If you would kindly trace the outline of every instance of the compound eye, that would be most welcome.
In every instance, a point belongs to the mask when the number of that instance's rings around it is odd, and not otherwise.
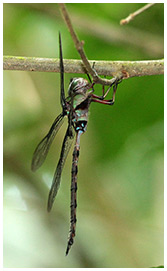
[[[70,81],[68,92],[69,92],[73,91],[74,85],[74,80],[75,82],[74,78],[71,78]]]
[[[78,80],[73,79],[71,86],[71,87],[74,92],[77,87],[78,85]]]
[[[78,83],[78,79],[76,78],[71,78],[69,87],[68,92],[69,95],[75,92],[77,88]]]
[[[83,93],[85,93],[87,89],[86,87],[88,86],[88,81],[86,79],[82,78],[73,78],[69,86],[68,93],[70,95],[73,93],[75,93],[80,90],[82,90]]]

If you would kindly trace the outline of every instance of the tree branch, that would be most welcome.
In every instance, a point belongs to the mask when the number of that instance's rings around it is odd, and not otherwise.
[[[126,27],[126,31],[121,27],[115,24],[110,21],[106,22],[107,21],[97,19],[89,14],[85,15],[80,13],[78,14],[74,7],[75,6],[70,6],[70,13],[73,23],[78,30],[82,29],[82,33],[85,33],[97,38],[107,44],[117,45],[119,48],[123,46],[129,46],[136,50],[142,50],[148,55],[152,58],[162,58],[164,49],[164,41],[162,36],[158,34],[152,33],[127,25]],[[19,8],[23,7],[30,10],[30,12],[37,12],[43,15],[43,16],[47,16],[51,19],[56,23],[60,23],[61,25],[60,18],[60,12],[58,12],[58,9],[54,9],[49,5],[41,5],[33,3],[22,3],[18,4]],[[130,36],[132,38],[126,38]],[[142,42],[140,41],[142,36]]]
[[[118,79],[124,79],[124,74],[121,72],[117,72],[119,73],[115,74],[115,77],[111,79],[101,78],[98,75],[97,70],[95,70],[95,65],[93,69],[87,58],[83,48],[84,42],[79,40],[75,32],[73,27],[67,10],[65,4],[61,3],[62,4],[59,4],[63,17],[66,23],[72,38],[76,48],[82,60],[86,70],[92,77],[93,78],[93,82],[97,84],[107,85],[111,85]]]
[[[131,77],[135,77],[149,75],[158,75],[164,73],[164,60],[156,60],[134,61],[98,61],[92,60],[88,62],[92,65],[95,63],[94,67],[98,74],[108,76],[115,76],[120,73],[122,73],[125,80],[126,79]],[[41,72],[55,72],[60,73],[59,63],[59,59],[53,58],[44,58],[28,57],[8,56],[4,56],[3,61],[3,69],[6,70],[32,71]],[[85,69],[82,60],[73,60],[63,59],[64,67],[64,73],[80,73],[85,74]],[[99,83],[101,82],[96,82]]]
[[[135,19],[133,18],[135,17],[146,10],[147,9],[154,5],[156,3],[152,3],[148,4],[144,5],[144,6],[133,13],[132,13],[126,18],[121,20],[120,23],[121,25],[128,24],[131,20]]]
[[[76,48],[84,64],[87,71],[93,78],[93,79],[97,77],[96,73],[95,72],[91,67],[89,62],[86,56],[83,48],[84,42],[82,41],[80,42],[78,38],[76,33],[75,32],[73,27],[68,13],[66,8],[65,4],[61,3],[62,4],[59,4],[63,17],[66,23],[72,38]]]

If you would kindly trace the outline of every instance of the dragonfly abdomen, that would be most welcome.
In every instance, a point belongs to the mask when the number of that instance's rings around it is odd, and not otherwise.
[[[82,131],[80,132],[84,133],[86,131],[87,127],[87,121],[83,120],[85,121],[78,121],[74,123],[74,128],[76,132]]]
[[[71,189],[71,206],[70,204],[71,209],[70,228],[69,237],[67,246],[66,255],[68,254],[70,248],[74,241],[76,226],[77,219],[76,218],[77,199],[76,197],[77,187],[77,181],[78,165],[80,146],[80,137],[83,132],[80,128],[77,132],[76,139],[76,141],[73,153],[72,168],[71,172],[72,176]]]

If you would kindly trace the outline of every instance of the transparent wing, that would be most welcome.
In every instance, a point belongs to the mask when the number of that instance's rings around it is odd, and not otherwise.
[[[61,178],[61,174],[63,169],[64,164],[70,149],[74,138],[74,130],[73,128],[68,126],[64,140],[62,146],[60,157],[55,173],[53,179],[51,188],[49,193],[47,210],[50,211],[51,209],[55,198],[60,185]]]
[[[66,106],[65,99],[64,82],[64,70],[63,59],[62,46],[61,39],[61,35],[59,31],[59,48],[60,64],[60,81],[61,97],[61,105],[63,110],[65,110]]]
[[[31,167],[32,171],[36,171],[43,163],[44,162],[50,147],[51,143],[52,143],[55,136],[63,122],[64,115],[62,112],[55,120],[52,125],[48,133],[37,146],[35,150],[33,155]]]

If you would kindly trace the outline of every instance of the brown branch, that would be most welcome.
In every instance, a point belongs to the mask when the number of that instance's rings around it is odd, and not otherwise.
[[[121,27],[111,22],[107,22],[103,20],[99,20],[89,15],[79,14],[73,8],[73,6],[70,6],[70,14],[74,25],[76,29],[82,29],[82,32],[90,35],[102,40],[106,43],[123,47],[128,45],[136,50],[140,49],[144,51],[148,55],[152,58],[162,58],[163,56],[164,45],[163,37],[158,34],[148,32],[144,30],[138,29],[128,25],[126,27],[126,31]],[[60,19],[60,13],[57,9],[53,9],[51,5],[41,5],[32,3],[16,4],[20,7],[30,9],[30,12],[35,12],[42,13],[43,16],[48,16],[52,19],[57,23]],[[142,42],[140,41],[142,36]]]
[[[92,60],[88,62],[92,65],[95,63],[95,68],[98,74],[108,76],[115,76],[120,73],[123,74],[125,79],[127,78],[134,77],[149,75],[158,75],[164,73],[164,60],[158,60],[136,61],[98,61]],[[59,59],[28,57],[4,56],[3,61],[3,69],[6,70],[32,71],[41,72],[55,72],[60,73],[59,64]],[[80,73],[85,74],[85,69],[82,60],[73,60],[63,59],[64,67],[64,73]]]
[[[82,60],[87,72],[88,73],[92,76],[93,80],[93,82],[97,84],[110,85],[114,83],[116,79],[120,78],[124,79],[124,74],[120,73],[120,72],[115,75],[115,78],[109,79],[100,78],[95,70],[93,69],[92,68],[87,58],[83,48],[84,42],[82,41],[80,42],[75,32],[73,27],[67,10],[65,4],[61,3],[62,4],[59,4],[63,17],[66,23],[72,38],[76,48]]]
[[[131,20],[135,19],[133,18],[135,17],[143,12],[147,9],[154,5],[156,3],[152,3],[148,4],[144,5],[144,6],[133,13],[132,13],[126,18],[121,20],[120,23],[121,25],[128,24]]]
[[[63,17],[66,23],[72,38],[74,42],[76,48],[85,66],[87,71],[92,77],[96,77],[96,75],[94,71],[91,67],[89,62],[86,56],[83,48],[84,42],[82,41],[80,42],[74,30],[69,16],[67,10],[65,6],[65,4],[59,4]]]

